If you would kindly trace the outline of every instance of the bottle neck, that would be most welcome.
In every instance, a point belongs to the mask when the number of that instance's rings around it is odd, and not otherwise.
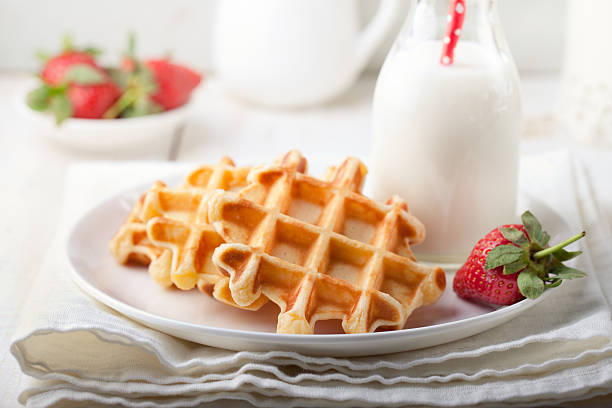
[[[468,41],[478,43],[490,49],[494,49],[501,53],[509,56],[507,45],[501,26],[498,13],[497,0],[465,0],[465,17],[459,43]],[[398,39],[398,45],[402,47],[402,43],[410,43],[424,41],[444,41],[448,20],[449,4],[450,0],[414,0],[411,10],[407,17],[403,30]]]
[[[477,15],[486,15],[492,13],[497,13],[497,0],[465,0],[466,13]],[[449,5],[452,0],[413,0],[413,8],[418,6],[427,8],[433,10],[438,14],[446,16],[448,15]]]

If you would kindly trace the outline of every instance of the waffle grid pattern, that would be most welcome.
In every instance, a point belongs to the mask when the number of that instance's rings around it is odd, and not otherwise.
[[[249,168],[236,168],[230,158],[224,157],[217,165],[200,167],[188,175],[182,187],[173,190],[162,185],[148,192],[143,205],[142,216],[146,224],[147,234],[152,244],[163,251],[149,266],[149,273],[160,284],[164,286],[176,285],[179,289],[188,290],[195,286],[219,300],[237,307],[231,296],[228,286],[228,277],[221,274],[212,261],[212,255],[215,248],[224,241],[208,223],[208,201],[210,194],[217,190],[235,191],[245,187]],[[268,301],[262,297],[245,308],[255,310]]]
[[[230,288],[233,299],[241,306],[246,306],[264,294],[280,307],[277,329],[279,333],[313,333],[316,320],[341,319],[345,333],[371,332],[380,327],[394,329],[401,328],[414,308],[437,300],[445,286],[444,274],[441,269],[417,264],[412,254],[409,244],[420,242],[424,237],[424,228],[418,220],[408,213],[406,204],[395,196],[385,206],[377,204],[359,193],[365,174],[365,166],[356,159],[349,158],[329,174],[329,181],[316,179],[296,171],[292,166],[260,168],[249,175],[250,184],[265,188],[266,196],[264,205],[227,193],[217,193],[210,199],[209,220],[227,243],[218,247],[213,256],[214,263],[231,276]]]

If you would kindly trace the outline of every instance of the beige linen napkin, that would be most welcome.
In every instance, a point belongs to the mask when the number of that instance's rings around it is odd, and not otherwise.
[[[601,290],[587,247],[577,266],[589,272],[588,278],[563,284],[547,299],[507,324],[461,341],[421,350],[373,357],[351,358],[310,357],[291,352],[233,352],[187,342],[139,325],[80,292],[67,276],[64,244],[68,229],[82,213],[102,199],[127,187],[176,173],[183,174],[192,166],[154,163],[83,163],[72,167],[67,174],[64,207],[60,230],[48,252],[44,266],[34,284],[11,349],[23,372],[32,377],[25,386],[19,400],[30,407],[61,406],[70,401],[87,401],[87,405],[143,407],[178,407],[232,400],[246,401],[257,406],[399,406],[414,405],[451,406],[548,404],[552,401],[576,399],[609,392],[612,382],[612,327],[609,308]],[[578,229],[582,223],[576,203],[577,190],[572,187],[571,159],[566,151],[526,158],[522,163],[522,191],[539,197],[564,216],[568,224]],[[607,245],[608,259],[598,259],[598,265],[612,265],[611,252]],[[598,254],[607,252],[598,247]]]

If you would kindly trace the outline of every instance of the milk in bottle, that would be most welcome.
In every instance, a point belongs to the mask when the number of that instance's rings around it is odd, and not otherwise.
[[[376,198],[384,200],[396,193],[406,200],[412,212],[425,224],[427,235],[425,242],[414,249],[420,259],[438,262],[463,262],[478,239],[495,227],[515,220],[518,165],[518,140],[521,127],[521,101],[518,75],[498,24],[495,1],[486,0],[467,0],[463,31],[454,51],[454,61],[450,66],[439,63],[447,17],[448,0],[424,0],[418,2],[385,62],[378,79],[373,101],[373,138],[371,187]]]

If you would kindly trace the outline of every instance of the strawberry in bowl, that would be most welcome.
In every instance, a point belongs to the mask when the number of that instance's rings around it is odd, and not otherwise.
[[[111,150],[121,147],[139,145],[146,141],[175,134],[187,119],[189,102],[193,92],[202,81],[202,76],[192,69],[166,59],[149,59],[141,61],[135,57],[133,38],[130,38],[130,48],[127,59],[131,60],[131,68],[102,66],[98,63],[96,51],[90,48],[76,49],[70,41],[65,41],[63,50],[58,54],[46,59],[38,75],[39,85],[28,91],[25,99],[22,92],[19,102],[33,132],[43,134],[52,139],[74,147],[90,150]]]
[[[40,74],[42,82],[39,87],[28,93],[28,103],[31,108],[37,111],[49,111],[53,113],[58,125],[69,117],[98,119],[102,118],[104,113],[118,100],[121,94],[121,89],[114,83],[109,75],[95,62],[95,53],[75,50],[69,45],[58,55],[51,58],[46,61]]]
[[[189,99],[191,93],[195,87],[197,87],[201,80],[201,76],[197,73],[189,68],[173,63],[166,59],[151,59],[144,62],[153,75],[157,83],[157,91],[151,95],[152,100],[159,104],[165,110],[173,109],[186,103]]]
[[[560,285],[563,280],[584,277],[585,273],[562,263],[579,255],[581,251],[569,252],[563,248],[585,236],[584,231],[554,246],[548,246],[550,238],[534,215],[527,210],[521,217],[522,224],[504,225],[494,229],[476,244],[466,262],[456,273],[453,282],[453,289],[459,297],[485,303],[499,305],[510,305],[527,298],[536,299],[546,290]]]
[[[114,79],[125,90],[118,101],[104,114],[104,118],[129,117],[142,116],[179,108],[188,102],[193,91],[201,82],[202,76],[190,68],[172,62],[168,59],[154,59],[140,60],[136,57],[134,36],[130,36],[127,55],[124,59],[120,68],[114,68],[109,70]]]

